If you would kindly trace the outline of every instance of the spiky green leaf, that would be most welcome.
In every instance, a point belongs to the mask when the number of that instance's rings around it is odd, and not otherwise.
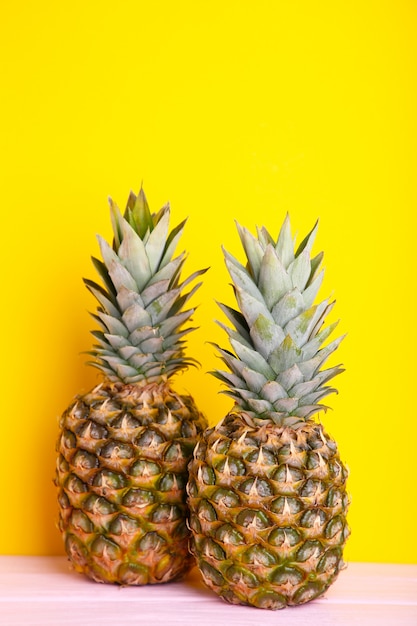
[[[144,244],[142,240],[128,223],[124,220],[122,224],[123,238],[122,242],[118,250],[118,256],[121,262],[135,281],[139,292],[142,291],[152,276],[151,268]]]
[[[146,254],[148,259],[151,272],[151,276],[155,274],[158,268],[164,252],[165,244],[168,234],[170,214],[168,209],[162,214],[160,219],[150,234],[145,246]]]
[[[119,335],[114,335],[109,333],[105,333],[105,337],[107,344],[114,348],[116,351],[123,347],[130,346],[130,344],[127,338],[127,337]],[[94,330],[92,334],[95,334]]]
[[[317,220],[311,231],[305,237],[300,244],[296,252],[295,257],[299,256],[304,250],[307,250],[310,256],[312,248],[317,233],[318,227],[318,220]]]
[[[191,310],[187,310],[172,316],[163,320],[158,327],[159,333],[162,337],[169,337],[179,328],[190,318],[194,311],[192,308]]]
[[[308,249],[306,247],[294,260],[288,267],[288,274],[289,274],[294,288],[298,289],[301,293],[303,291],[310,277],[311,270],[310,257]]]
[[[298,289],[293,289],[286,293],[276,305],[272,308],[272,318],[280,327],[284,329],[289,321],[301,314],[304,310],[304,301],[302,296]]]
[[[301,359],[301,351],[288,334],[283,341],[270,355],[268,361],[274,372],[277,375],[282,372],[287,370]]]
[[[224,249],[225,262],[233,282],[239,289],[261,302],[265,302],[262,294],[245,268],[236,262],[230,254]]]
[[[234,326],[237,332],[248,342],[250,342],[249,327],[244,317],[241,312],[236,310],[232,308],[227,305],[217,302],[218,305],[221,309],[225,315]]]
[[[231,372],[222,370],[216,370],[209,372],[214,376],[231,388],[233,387],[238,388],[242,383],[241,379],[237,376]]]
[[[117,293],[114,285],[110,277],[106,266],[104,262],[94,257],[91,257],[94,266],[97,272],[101,278],[108,293],[110,299],[112,299],[113,303],[115,302],[116,293]]]
[[[248,367],[243,367],[241,374],[245,381],[248,389],[253,392],[259,394],[261,390],[265,385],[268,379],[260,372],[252,369]]]
[[[294,247],[292,239],[290,221],[289,215],[287,214],[285,219],[280,230],[276,245],[276,250],[279,258],[284,268],[288,268],[294,259]]]
[[[274,403],[274,407],[275,411],[289,414],[293,412],[298,406],[298,398],[293,398],[289,397],[287,398],[279,399]]]
[[[306,406],[319,403],[318,402],[322,399],[328,395],[336,392],[336,389],[329,387],[322,387],[317,391],[300,398],[299,403],[300,406]]]
[[[248,267],[255,281],[259,280],[258,279],[263,255],[262,248],[258,240],[245,228],[241,226],[236,222],[237,229],[247,257],[248,263]]]
[[[302,295],[305,303],[305,307],[308,308],[312,306],[316,298],[323,281],[324,275],[323,269],[314,279],[304,291]]]
[[[151,317],[152,321],[152,325],[156,326],[162,322],[166,318],[168,313],[172,308],[175,302],[179,299],[180,295],[180,289],[177,288],[171,291],[167,292],[163,294],[158,298],[152,301],[148,307],[147,311]]]
[[[275,379],[275,372],[266,360],[256,351],[248,348],[242,344],[231,339],[231,344],[237,355],[249,368],[263,375],[267,379]]]
[[[138,293],[134,290],[129,289],[123,286],[120,289],[117,295],[117,301],[121,311],[123,312],[133,305],[137,305],[144,309],[146,308],[141,297]]]
[[[288,395],[284,387],[277,381],[267,381],[263,386],[261,390],[261,397],[273,404],[277,401],[283,398],[288,397]]]
[[[227,334],[229,338],[229,339],[233,339],[245,345],[250,348],[254,347],[253,346],[252,341],[247,339],[235,330],[228,327],[220,321],[216,321],[216,322]]]
[[[242,312],[249,327],[253,326],[260,314],[269,321],[274,322],[274,319],[265,304],[264,300],[259,300],[244,291],[240,288],[236,286],[236,297],[239,307]]]
[[[126,361],[130,361],[129,360],[132,356],[140,353],[139,349],[133,346],[129,345],[127,346],[122,346],[118,351],[119,356]]]
[[[344,337],[343,335],[334,340],[321,349],[313,356],[309,359],[304,360],[299,363],[298,366],[303,375],[304,380],[310,380],[315,376],[317,371],[321,368],[328,358],[339,346]]]
[[[271,352],[284,341],[285,335],[281,327],[260,313],[251,329],[250,334],[255,349],[267,360]]]
[[[284,371],[279,374],[277,379],[280,384],[287,392],[295,385],[303,382],[304,378],[303,374],[300,369],[300,364],[295,363],[290,367]]]
[[[127,338],[128,336],[128,330],[124,323],[120,320],[116,318],[102,312],[98,311],[96,317],[100,319],[103,323],[107,329],[109,333],[113,335],[118,335]]]
[[[311,286],[309,285],[316,279],[324,254],[325,253],[321,252],[311,260],[311,269],[309,281],[308,280],[307,286]]]
[[[168,291],[169,287],[169,280],[165,279],[147,285],[145,289],[141,292],[141,296],[143,303],[144,307],[148,307],[150,303]]]
[[[133,291],[137,291],[138,289],[137,284],[133,277],[123,264],[117,255],[103,238],[98,236],[102,256],[109,275],[116,290],[119,292],[122,287],[124,287]]]
[[[257,233],[258,239],[264,251],[266,250],[267,246],[271,244],[275,247],[275,242],[273,238],[265,227],[260,227],[262,228],[257,227]]]
[[[186,257],[185,251],[178,256],[161,268],[158,271],[149,281],[148,286],[161,281],[165,280],[169,280],[169,288],[173,288],[177,286],[180,273]]]
[[[112,227],[114,236],[114,242],[115,250],[117,251],[121,243],[123,236],[122,228],[123,218],[119,209],[116,203],[115,204],[111,198],[109,198],[110,211]]]
[[[170,232],[167,239],[162,258],[159,265],[161,269],[171,261],[178,242],[182,234],[182,232],[186,223],[186,220],[184,220]]]
[[[268,243],[261,264],[259,276],[259,287],[269,311],[275,306],[285,293],[291,289],[292,285],[291,279],[279,258],[273,246]]]
[[[103,311],[115,317],[120,317],[120,312],[117,306],[115,306],[114,300],[113,296],[109,297],[109,295],[101,286],[94,282],[88,279],[84,279],[84,283],[89,290],[94,296],[97,300],[103,309]]]
[[[135,303],[128,307],[124,312],[122,316],[123,323],[128,329],[130,333],[145,326],[147,327],[152,325],[150,317],[149,311],[141,307],[139,304]]]
[[[258,398],[253,399],[249,398],[247,402],[250,408],[255,412],[258,417],[260,417],[264,414],[269,414],[272,408],[271,404],[266,400]]]
[[[325,318],[332,308],[333,304],[329,304],[327,299],[321,303],[311,307],[303,312],[295,318],[289,321],[285,329],[288,334],[290,334],[296,344],[301,347],[314,337],[319,330]]]
[[[338,324],[338,320],[324,328],[318,333],[307,343],[303,346],[302,350],[303,356],[303,360],[308,360],[313,357],[319,350],[322,344],[324,343],[334,330]]]
[[[142,241],[146,234],[152,230],[154,226],[152,217],[146,197],[142,186],[137,197],[131,192],[128,201],[128,208],[130,209],[131,213],[130,212],[132,222],[131,225]]]

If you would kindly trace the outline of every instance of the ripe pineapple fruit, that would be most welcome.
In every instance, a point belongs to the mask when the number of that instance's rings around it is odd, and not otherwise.
[[[151,214],[142,188],[137,196],[131,192],[124,217],[116,205],[110,201],[112,223],[114,234],[113,248],[99,236],[103,261],[92,258],[104,286],[89,280],[84,281],[99,303],[95,318],[102,330],[92,331],[98,343],[90,353],[94,358],[91,364],[104,374],[103,382],[84,395],[78,396],[61,417],[56,478],[60,514],[59,523],[68,556],[76,570],[99,582],[140,585],[166,582],[177,578],[188,570],[192,562],[188,551],[189,533],[186,524],[186,495],[187,467],[199,433],[208,425],[191,396],[176,393],[171,386],[171,377],[194,362],[184,355],[184,336],[193,329],[185,326],[194,310],[183,308],[200,283],[184,295],[183,289],[205,270],[195,272],[181,283],[180,274],[186,254],[174,257],[174,250],[184,227],[185,221],[169,232],[170,209],[168,204],[155,214]]]
[[[341,337],[324,345],[336,324],[322,326],[334,303],[328,300],[313,304],[324,276],[319,269],[323,254],[310,258],[317,224],[295,251],[288,214],[276,242],[264,227],[257,230],[257,237],[238,225],[239,234],[247,257],[246,268],[225,250],[224,254],[240,311],[220,303],[221,308],[234,328],[219,324],[227,331],[234,353],[216,346],[229,371],[218,370],[212,373],[229,387],[225,392],[235,400],[234,408],[217,426],[206,430],[189,466],[188,500],[192,535],[191,547],[206,585],[230,603],[273,609],[304,603],[323,594],[343,567],[342,552],[349,533],[346,518],[349,501],[346,491],[347,471],[339,456],[336,444],[312,416],[325,407],[319,401],[335,389],[325,384],[342,370],[339,366],[321,369],[327,358],[339,345]]]

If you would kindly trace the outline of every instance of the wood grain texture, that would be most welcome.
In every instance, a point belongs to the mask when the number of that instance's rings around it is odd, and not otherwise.
[[[224,626],[277,626],[375,626],[417,626],[417,565],[351,563],[324,597],[306,605],[277,612],[226,604],[202,584],[198,571],[194,570],[181,582],[141,587],[121,587],[95,583],[72,571],[64,557],[0,556],[0,626],[93,626],[146,624],[146,626]]]

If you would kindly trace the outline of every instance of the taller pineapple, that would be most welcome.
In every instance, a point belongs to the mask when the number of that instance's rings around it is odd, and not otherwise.
[[[220,305],[233,328],[224,326],[234,352],[217,347],[222,359],[229,369],[213,372],[228,387],[226,392],[235,402],[233,409],[216,427],[207,430],[194,452],[188,488],[193,551],[206,584],[227,601],[272,609],[304,603],[322,594],[335,579],[343,564],[342,552],[348,533],[346,518],[348,503],[346,488],[347,471],[340,458],[336,444],[313,417],[323,407],[320,401],[335,389],[326,384],[342,370],[338,365],[323,370],[324,363],[339,345],[341,338],[327,341],[336,324],[323,325],[334,304],[328,300],[314,304],[323,276],[320,266],[322,254],[312,257],[311,252],[317,225],[295,250],[287,215],[276,241],[263,227],[256,238],[238,225],[240,237],[247,257],[246,267],[225,251],[226,264],[232,279],[239,310]]]
[[[187,466],[199,434],[207,424],[191,396],[176,393],[171,386],[171,377],[194,362],[184,355],[184,336],[192,330],[187,324],[194,310],[183,308],[199,284],[184,294],[183,289],[205,270],[195,272],[181,283],[180,274],[185,258],[184,252],[174,258],[174,252],[185,222],[169,231],[170,210],[168,205],[152,215],[142,188],[138,195],[131,193],[123,216],[116,205],[110,201],[114,238],[112,247],[99,236],[102,260],[92,259],[103,284],[84,280],[99,304],[95,317],[100,329],[92,332],[97,342],[91,354],[94,358],[91,364],[103,373],[103,382],[87,393],[78,396],[61,417],[56,478],[60,515],[59,523],[67,553],[75,569],[96,581],[138,585],[170,581],[184,574],[191,565],[188,549],[189,533],[186,524],[185,486],[187,479]]]

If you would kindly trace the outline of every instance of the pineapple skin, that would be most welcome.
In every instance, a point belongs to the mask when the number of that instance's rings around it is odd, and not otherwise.
[[[346,490],[347,470],[340,458],[336,444],[319,423],[309,419],[296,428],[276,425],[272,420],[255,418],[236,409],[215,427],[206,430],[194,453],[194,457],[189,466],[188,501],[192,534],[191,549],[206,585],[227,602],[274,610],[305,603],[322,595],[333,582],[344,565],[342,554],[349,532],[346,517],[349,500]]]
[[[139,585],[168,582],[184,575],[194,563],[188,550],[189,532],[186,524],[187,514],[185,487],[188,478],[187,467],[199,435],[207,425],[206,419],[198,410],[191,396],[176,394],[167,382],[142,385],[105,382],[84,395],[78,396],[63,414],[60,421],[60,433],[57,445],[58,457],[55,483],[58,487],[59,523],[67,554],[74,569],[97,582],[125,585]]]

